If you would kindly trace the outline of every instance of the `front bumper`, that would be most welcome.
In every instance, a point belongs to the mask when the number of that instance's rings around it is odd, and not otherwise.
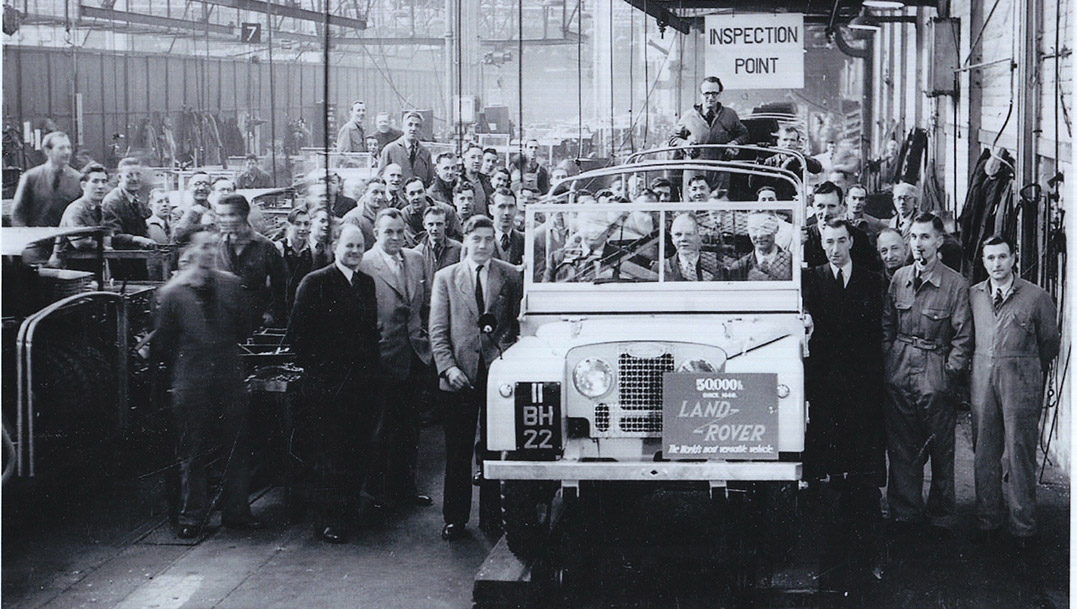
[[[484,461],[484,475],[487,479],[514,480],[599,481],[699,481],[703,482],[756,481],[796,481],[802,478],[802,464],[797,462],[618,462],[533,461]]]

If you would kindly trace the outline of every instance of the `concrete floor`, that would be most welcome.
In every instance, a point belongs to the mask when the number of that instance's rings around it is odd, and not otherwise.
[[[344,546],[329,546],[314,539],[307,523],[286,525],[281,491],[273,488],[254,503],[254,512],[272,523],[268,530],[250,533],[221,530],[194,546],[174,541],[163,518],[164,502],[159,477],[120,482],[99,476],[52,488],[5,487],[3,503],[2,602],[3,608],[112,608],[135,609],[355,607],[400,608],[470,608],[473,578],[494,544],[472,526],[470,538],[450,544],[439,539],[442,449],[440,428],[424,429],[419,482],[435,497],[436,507],[409,509],[390,519],[382,528],[365,532]],[[1069,607],[1069,481],[1051,468],[1038,494],[1042,545],[1033,553],[1016,557],[1000,546],[975,546],[970,543],[972,497],[971,454],[966,414],[958,432],[958,497],[961,521],[953,540],[938,540],[927,534],[887,540],[882,580],[852,596],[843,606],[915,609]],[[685,579],[654,565],[599,571],[581,598],[540,601],[537,606],[622,607],[725,607],[710,591],[681,589]],[[820,570],[818,547],[808,534],[798,542],[789,558],[794,585],[817,581]]]

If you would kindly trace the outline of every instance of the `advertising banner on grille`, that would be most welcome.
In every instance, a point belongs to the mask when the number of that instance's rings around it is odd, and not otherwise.
[[[777,444],[778,422],[777,375],[772,373],[665,373],[664,378],[663,401],[663,455],[670,459],[704,459],[719,460],[736,459],[775,460],[778,456]]]
[[[708,15],[705,19],[705,61],[706,73],[720,78],[725,89],[737,90],[762,89],[804,88],[804,53],[805,35],[803,14],[767,14],[740,13],[728,15]]]

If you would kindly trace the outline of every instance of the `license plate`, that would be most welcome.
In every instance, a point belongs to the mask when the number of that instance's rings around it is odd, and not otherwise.
[[[541,451],[561,451],[563,444],[562,440],[561,409],[561,388],[558,382],[520,382],[515,385],[516,450]]]
[[[666,373],[664,377],[663,400],[663,456],[670,459],[751,460],[777,460],[778,417],[777,375],[772,373]]]

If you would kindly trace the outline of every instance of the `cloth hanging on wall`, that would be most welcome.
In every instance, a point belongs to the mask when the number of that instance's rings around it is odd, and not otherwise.
[[[966,197],[959,220],[963,249],[966,259],[966,268],[971,270],[973,284],[986,278],[986,272],[980,262],[980,243],[990,235],[1000,233],[1010,238],[1016,237],[1016,223],[1017,213],[1012,188],[1014,159],[1005,149],[1000,154],[1002,161],[994,175],[989,175],[986,169],[992,153],[988,148],[983,150],[972,173]]]

